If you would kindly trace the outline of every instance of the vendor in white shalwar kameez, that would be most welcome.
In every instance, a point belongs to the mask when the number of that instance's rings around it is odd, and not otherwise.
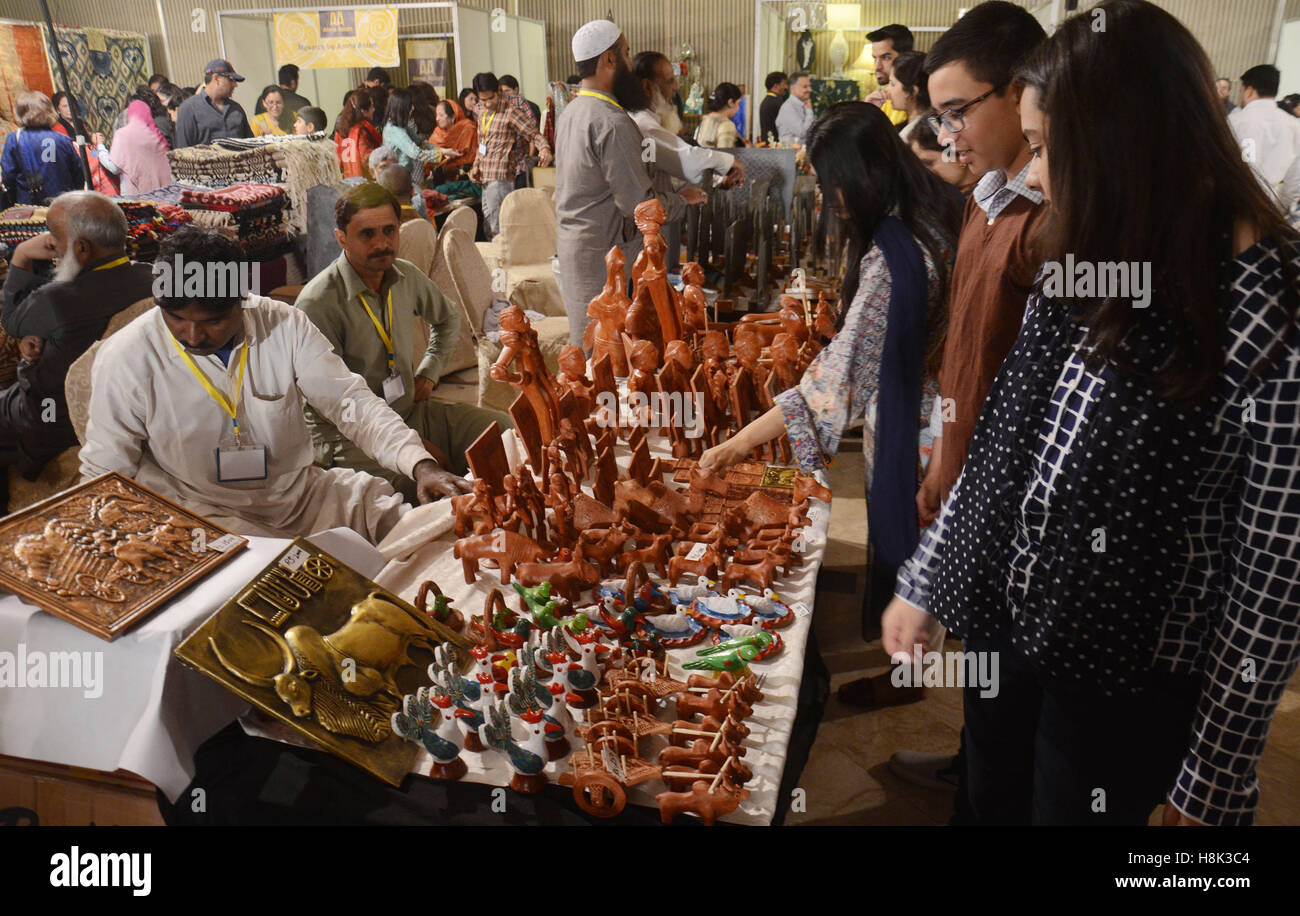
[[[669,221],[682,218],[686,204],[703,203],[705,194],[691,187],[680,193],[655,191],[644,161],[641,133],[627,111],[645,107],[642,89],[632,70],[626,41],[617,26],[608,20],[592,20],[576,32],[571,46],[582,81],[577,93],[557,119],[555,143],[558,281],[570,323],[571,343],[581,346],[587,322],[587,304],[601,292],[606,280],[605,256],[614,244],[621,248],[630,266],[641,248],[641,236],[632,220],[636,206],[655,195],[664,206]]]
[[[421,503],[459,492],[455,476],[439,468],[422,445],[420,437],[335,354],[329,342],[304,313],[287,304],[228,288],[229,275],[219,275],[207,265],[236,264],[244,259],[236,243],[212,230],[186,229],[164,240],[158,264],[201,265],[205,281],[201,290],[177,280],[174,290],[159,289],[166,278],[155,264],[155,297],[160,304],[105,341],[96,354],[86,440],[80,456],[83,479],[116,470],[222,526],[244,535],[295,537],[338,526],[348,526],[377,544],[410,508],[385,480],[358,471],[313,467],[313,450],[299,394],[383,466],[415,479]]]
[[[643,143],[648,139],[654,144],[648,165],[655,193],[666,196],[689,185],[708,187],[713,184],[727,188],[743,185],[745,178],[744,168],[734,155],[717,148],[689,144],[680,134],[682,123],[672,100],[679,87],[671,62],[661,52],[643,51],[634,56],[632,69],[645,95],[645,107],[629,111],[641,134]],[[666,263],[668,271],[675,273],[679,266],[682,223],[681,219],[665,223],[661,230],[668,249]]]

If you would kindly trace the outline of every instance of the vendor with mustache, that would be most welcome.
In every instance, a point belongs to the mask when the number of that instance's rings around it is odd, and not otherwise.
[[[468,470],[464,452],[493,421],[504,430],[513,424],[504,412],[432,400],[434,389],[460,339],[461,319],[456,309],[417,265],[398,257],[401,205],[391,192],[377,183],[369,182],[351,187],[336,203],[336,237],[343,251],[337,260],[305,285],[295,304],[312,320],[351,371],[364,378],[371,391],[383,399],[424,441],[425,447],[447,473],[447,495],[471,490],[462,477]],[[311,406],[306,410],[318,467],[359,469],[389,481],[410,502],[415,503],[415,482],[379,464]],[[413,359],[415,319],[418,315],[429,326],[428,341],[418,365]]]

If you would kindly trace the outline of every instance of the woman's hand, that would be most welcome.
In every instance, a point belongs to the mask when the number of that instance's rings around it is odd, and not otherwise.
[[[931,646],[933,634],[937,625],[933,618],[926,612],[895,596],[886,608],[882,617],[882,643],[885,650],[892,658],[900,654],[911,660],[914,646],[920,644],[923,651],[928,650]]]
[[[742,450],[737,447],[737,437],[733,437],[718,445],[708,449],[703,453],[697,463],[698,467],[703,470],[710,470],[719,474],[740,461],[745,457],[747,450]]]

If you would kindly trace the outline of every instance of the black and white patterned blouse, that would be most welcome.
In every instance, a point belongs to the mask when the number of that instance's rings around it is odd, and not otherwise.
[[[1159,399],[1144,381],[1108,368],[1089,372],[1078,352],[1087,328],[1068,319],[1064,306],[1036,295],[1030,298],[1024,326],[984,405],[962,474],[916,552],[900,571],[895,595],[927,611],[956,635],[1007,639],[1031,661],[1042,680],[1062,688],[1110,694],[1140,691],[1153,673],[1205,673],[1206,682],[1193,725],[1190,746],[1170,799],[1185,815],[1210,824],[1251,824],[1258,799],[1256,768],[1274,712],[1300,658],[1300,336],[1280,300],[1283,280],[1277,246],[1266,239],[1224,264],[1221,285],[1227,359],[1210,398],[1194,408]],[[1158,365],[1168,327],[1157,300],[1125,341],[1123,355],[1141,365]]]

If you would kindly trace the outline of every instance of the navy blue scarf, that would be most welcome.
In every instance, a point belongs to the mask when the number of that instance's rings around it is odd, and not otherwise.
[[[919,457],[918,426],[920,411],[928,292],[927,275],[921,249],[906,224],[891,215],[879,222],[873,239],[884,255],[892,283],[885,342],[881,360],[875,436],[874,469],[869,495],[869,537],[873,547],[876,570],[892,579],[899,567],[911,556],[919,541],[918,515],[915,502]]]

